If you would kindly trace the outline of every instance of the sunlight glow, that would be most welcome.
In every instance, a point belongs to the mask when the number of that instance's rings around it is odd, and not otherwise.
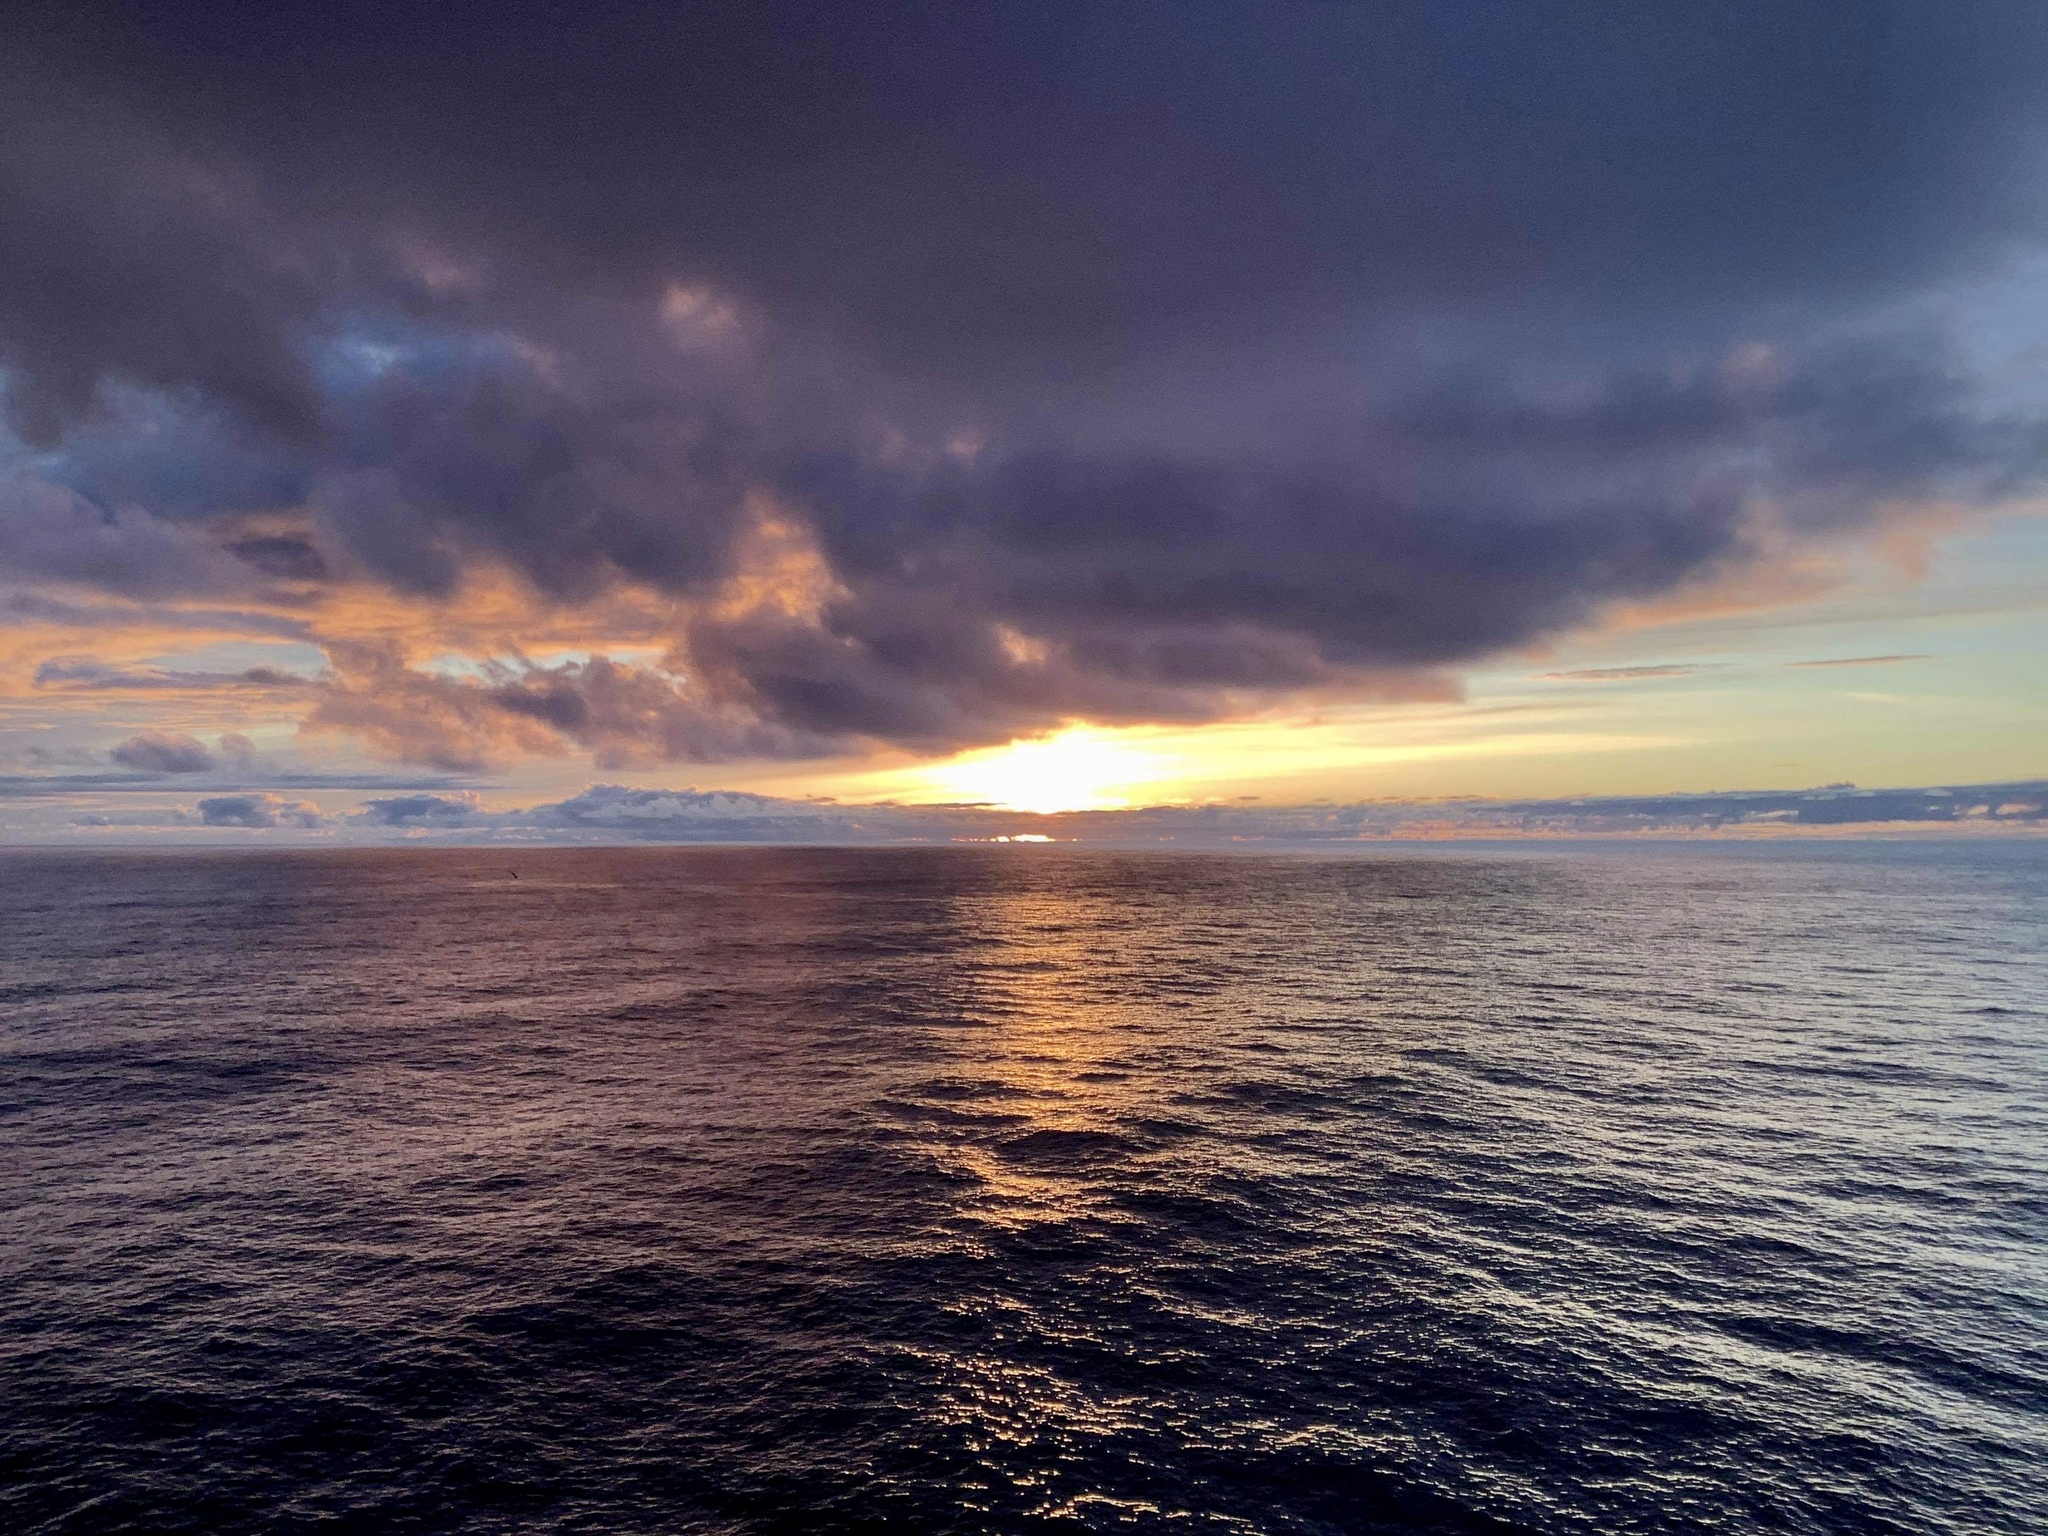
[[[1010,810],[1040,813],[1115,808],[1130,805],[1137,792],[1162,780],[1171,764],[1161,756],[1087,727],[1073,727],[1046,738],[1015,741],[1003,747],[972,752],[916,770],[922,793],[953,801],[983,803]]]
[[[1182,726],[1068,727],[1055,735],[972,752],[938,763],[790,765],[731,786],[776,794],[815,794],[849,803],[975,803],[1036,813],[1266,798],[1281,803],[1397,796],[1617,793],[1630,791],[1644,761],[1669,760],[1667,754],[1698,749],[1692,718],[1653,713],[1638,730],[1616,712],[1545,696],[1559,686],[1545,681],[1509,698],[1472,704],[1333,707],[1316,712]],[[1672,706],[1697,703],[1698,688]]]

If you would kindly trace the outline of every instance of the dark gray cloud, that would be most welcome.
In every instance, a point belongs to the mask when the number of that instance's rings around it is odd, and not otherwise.
[[[149,730],[124,740],[111,749],[110,756],[116,764],[143,772],[165,774],[185,774],[206,772],[217,766],[217,760],[201,741],[189,735]]]
[[[1998,407],[1964,352],[1903,314],[1915,297],[2041,246],[2040,133],[2048,103],[2048,16],[2034,5],[1743,4],[1642,8],[1560,3],[1067,6],[485,8],[14,6],[0,41],[0,358],[21,464],[0,490],[0,557],[16,575],[144,598],[296,594],[355,578],[434,598],[481,562],[511,565],[551,600],[584,601],[627,578],[683,599],[674,674],[598,661],[462,684],[362,654],[340,658],[313,721],[450,768],[569,742],[611,760],[825,752],[865,737],[930,749],[1009,736],[1067,718],[1204,720],[1292,690],[1442,695],[1448,668],[1597,620],[1606,607],[1745,572],[1796,540],[1854,535],[1920,500],[1991,501],[2038,485],[2048,430]],[[764,504],[803,526],[830,577],[809,605],[715,606]]]
[[[0,76],[0,129],[9,149],[0,159],[0,197],[8,210],[0,229],[0,350],[12,372],[9,402],[15,422],[31,441],[51,442],[113,382],[177,391],[192,389],[230,404],[252,427],[301,434],[314,430],[319,408],[311,370],[294,345],[296,328],[319,307],[320,293],[270,233],[253,228],[253,189],[229,163],[205,158],[111,101],[88,99],[85,86],[53,79],[18,37]]]
[[[934,4],[621,7],[572,16],[550,6],[338,4],[250,9],[14,6],[23,119],[48,126],[18,175],[55,164],[41,239],[128,246],[147,267],[37,307],[50,316],[110,304],[103,345],[130,368],[190,376],[281,420],[317,414],[302,366],[272,343],[325,297],[320,220],[335,213],[530,257],[551,281],[665,281],[679,261],[773,309],[847,334],[904,368],[978,378],[1039,374],[1050,354],[1071,377],[1126,365],[1130,345],[1209,331],[1225,316],[1266,328],[1277,303],[1316,314],[1357,293],[1460,300],[1537,281],[1609,304],[1664,309],[1675,292],[1717,303],[1877,282],[1946,261],[1990,222],[2016,222],[2027,168],[2012,157],[2048,41],[2037,9],[2018,4],[1748,3],[1646,12],[1593,3],[1356,4]],[[241,185],[126,172],[208,162],[205,152],[234,156],[294,213],[260,245],[220,240]],[[243,322],[207,346],[158,329],[224,311]],[[153,324],[118,326],[146,287],[169,301]],[[87,89],[123,110],[77,108]]]

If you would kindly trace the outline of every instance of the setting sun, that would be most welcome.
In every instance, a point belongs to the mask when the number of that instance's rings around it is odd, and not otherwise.
[[[1129,805],[1146,786],[1159,784],[1169,764],[1163,756],[1085,727],[1072,727],[1049,737],[1011,742],[1006,746],[969,753],[916,771],[924,789],[950,800],[988,804],[1010,810],[1041,813],[1118,808]]]

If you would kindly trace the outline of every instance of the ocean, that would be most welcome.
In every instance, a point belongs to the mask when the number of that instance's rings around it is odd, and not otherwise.
[[[1066,849],[524,849],[0,854],[0,1527],[12,1532],[2038,1532],[2048,1527],[2048,840],[1382,848],[1305,856]]]

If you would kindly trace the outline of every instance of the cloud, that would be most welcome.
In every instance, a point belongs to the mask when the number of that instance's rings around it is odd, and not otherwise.
[[[946,824],[943,812],[918,813],[893,807],[843,808],[828,802],[790,800],[742,792],[644,789],[598,784],[571,799],[508,815],[507,823],[575,833],[660,841],[841,841],[877,837],[932,836],[932,829]]]
[[[519,12],[479,25],[465,14],[298,6],[168,26],[88,5],[16,7],[12,197],[23,212],[14,344],[38,400],[75,405],[99,370],[211,392],[254,419],[306,431],[321,412],[300,340],[346,284],[420,308],[461,310],[513,282],[521,264],[562,285],[645,284],[650,299],[733,287],[770,313],[857,337],[892,366],[999,393],[1062,361],[1060,384],[1086,383],[1173,344],[1368,301],[1446,306],[1523,290],[1595,297],[1626,316],[1888,285],[1952,261],[1986,230],[2025,225],[2024,162],[2011,152],[2039,101],[2043,39],[2036,13],[2019,3],[1893,13],[1877,28],[1859,7],[1798,3],[1626,16],[1598,4],[1477,4],[1453,19],[1421,6],[1077,7],[913,3],[845,16],[774,3],[707,18],[627,4],[571,29]],[[355,237],[349,263],[322,256],[336,224]],[[126,259],[97,272],[84,259],[111,250]]]
[[[71,826],[94,831],[116,831],[122,829],[239,829],[264,831],[281,829],[291,832],[325,831],[335,825],[335,819],[320,812],[312,802],[288,799],[273,793],[204,797],[194,806],[106,812],[84,812],[72,817]]]
[[[7,465],[0,456],[0,575],[36,578],[133,598],[196,597],[231,593],[241,584],[235,563],[214,549],[199,532],[162,518],[141,504],[101,505],[75,489]]]
[[[65,799],[108,794],[128,796],[160,794],[163,784],[124,773],[33,772],[0,775],[0,799]],[[461,792],[461,781],[446,775],[315,773],[262,773],[261,781],[269,790],[342,791],[442,791]],[[81,758],[90,760],[95,754],[39,754],[32,752],[24,755],[31,767],[64,766]]]
[[[177,600],[129,601],[92,595],[16,589],[11,591],[0,590],[0,619],[10,627],[39,627],[75,631],[116,632],[126,630],[190,633],[304,641],[312,638],[305,616],[270,610],[256,603],[233,607]]]
[[[423,797],[373,802],[351,819],[359,827],[431,831],[456,841],[531,840],[606,843],[912,844],[1041,840],[1117,846],[1298,847],[1410,838],[1616,836],[1721,834],[1760,835],[1786,831],[1897,826],[2019,831],[2048,825],[2048,781],[1919,789],[1861,790],[1849,784],[1808,790],[1542,800],[1391,800],[1275,807],[1243,803],[1033,814],[962,805],[850,805],[737,792],[597,785],[562,801],[503,811],[489,811],[472,798]]]
[[[1804,668],[1819,668],[1887,665],[1935,659],[1928,654],[1888,654],[1870,656],[1818,659],[1787,663],[1788,666]]]
[[[90,659],[59,659],[40,664],[33,677],[37,688],[72,691],[179,692],[255,689],[260,690],[302,690],[316,685],[316,680],[276,668],[257,666],[234,672],[179,671],[150,667],[118,667]]]
[[[1540,680],[1571,682],[1600,682],[1645,680],[1695,675],[1705,669],[1699,664],[1663,664],[1569,670],[1540,674]]]
[[[297,435],[312,431],[318,414],[311,371],[293,344],[293,331],[319,304],[317,289],[274,238],[251,238],[247,184],[230,169],[197,158],[148,129],[141,114],[80,101],[22,50],[17,36],[0,84],[0,127],[13,148],[0,169],[0,197],[6,205],[7,282],[0,285],[0,325],[12,374],[8,401],[15,421],[30,441],[48,442],[95,403],[110,379],[171,391],[192,390],[227,403],[253,425]]]
[[[1000,742],[1073,719],[1204,721],[1305,697],[1444,698],[1461,667],[1711,587],[1767,593],[1805,548],[1881,536],[1916,505],[1992,506],[2040,487],[2048,431],[1920,301],[2048,240],[2034,180],[2048,99],[2048,30],[2030,5],[1924,8],[1873,28],[1857,7],[1351,7],[893,6],[841,16],[774,4],[708,13],[632,4],[571,26],[518,10],[482,27],[434,7],[363,21],[341,5],[169,22],[130,9],[25,5],[0,33],[0,369],[16,442],[0,444],[0,557],[9,576],[88,623],[96,595],[246,617],[327,647],[331,679],[45,664],[48,689],[303,689],[308,730],[352,734],[380,756],[464,771],[520,755],[583,751],[603,766]],[[447,668],[418,632],[366,633],[344,610],[454,608],[486,582],[516,584],[537,615],[644,594],[663,608],[660,663],[622,660],[598,642],[573,662],[529,662],[514,619]]]
[[[1820,790],[1517,801],[1462,800],[1384,801],[1282,808],[1243,804],[1074,812],[1040,816],[961,806],[851,806],[743,794],[596,786],[569,800],[480,818],[471,826],[565,834],[584,840],[679,842],[984,842],[1027,833],[1063,841],[1211,846],[1308,845],[1403,837],[1632,835],[1939,824],[1974,827],[2026,827],[2048,818],[2048,782],[2031,782],[1912,790],[1859,790],[1850,785]]]
[[[480,799],[472,792],[451,796],[424,794],[367,800],[357,814],[372,824],[394,827],[422,825],[455,825],[467,822],[480,810]]]
[[[627,666],[601,656],[551,667],[485,663],[474,677],[437,675],[409,667],[394,650],[355,646],[335,646],[336,673],[305,723],[309,731],[346,731],[358,735],[383,756],[462,772],[521,754],[559,754],[573,745],[585,748],[605,767],[635,762],[821,755],[828,749],[828,739],[782,728],[747,712],[701,701],[686,680],[656,669]]]
[[[197,804],[197,813],[201,824],[208,827],[234,827],[260,829],[283,827],[318,830],[332,822],[312,802],[288,799],[274,792],[202,798]]]
[[[197,813],[179,808],[140,811],[82,812],[72,818],[71,825],[76,828],[102,831],[120,828],[165,828],[198,825]]]
[[[80,828],[254,829],[367,843],[422,838],[457,844],[623,844],[944,845],[1051,841],[1108,847],[1244,849],[1333,848],[1390,840],[1870,834],[1893,830],[2031,835],[2048,831],[2048,780],[1871,791],[1846,784],[1803,790],[1595,797],[1560,800],[1424,799],[1270,806],[1250,801],[1040,814],[969,805],[848,804],[737,792],[598,784],[566,799],[513,809],[491,809],[473,792],[427,793],[374,798],[346,816],[327,816],[311,803],[267,792],[202,798],[195,807],[81,812],[71,823]]]
[[[118,744],[110,752],[111,759],[122,766],[145,772],[164,774],[185,774],[205,772],[217,767],[217,760],[198,739],[188,735],[151,730],[140,733]]]
[[[229,554],[266,575],[300,581],[315,582],[325,579],[330,573],[327,561],[311,540],[301,535],[258,533],[233,538],[220,546]]]

